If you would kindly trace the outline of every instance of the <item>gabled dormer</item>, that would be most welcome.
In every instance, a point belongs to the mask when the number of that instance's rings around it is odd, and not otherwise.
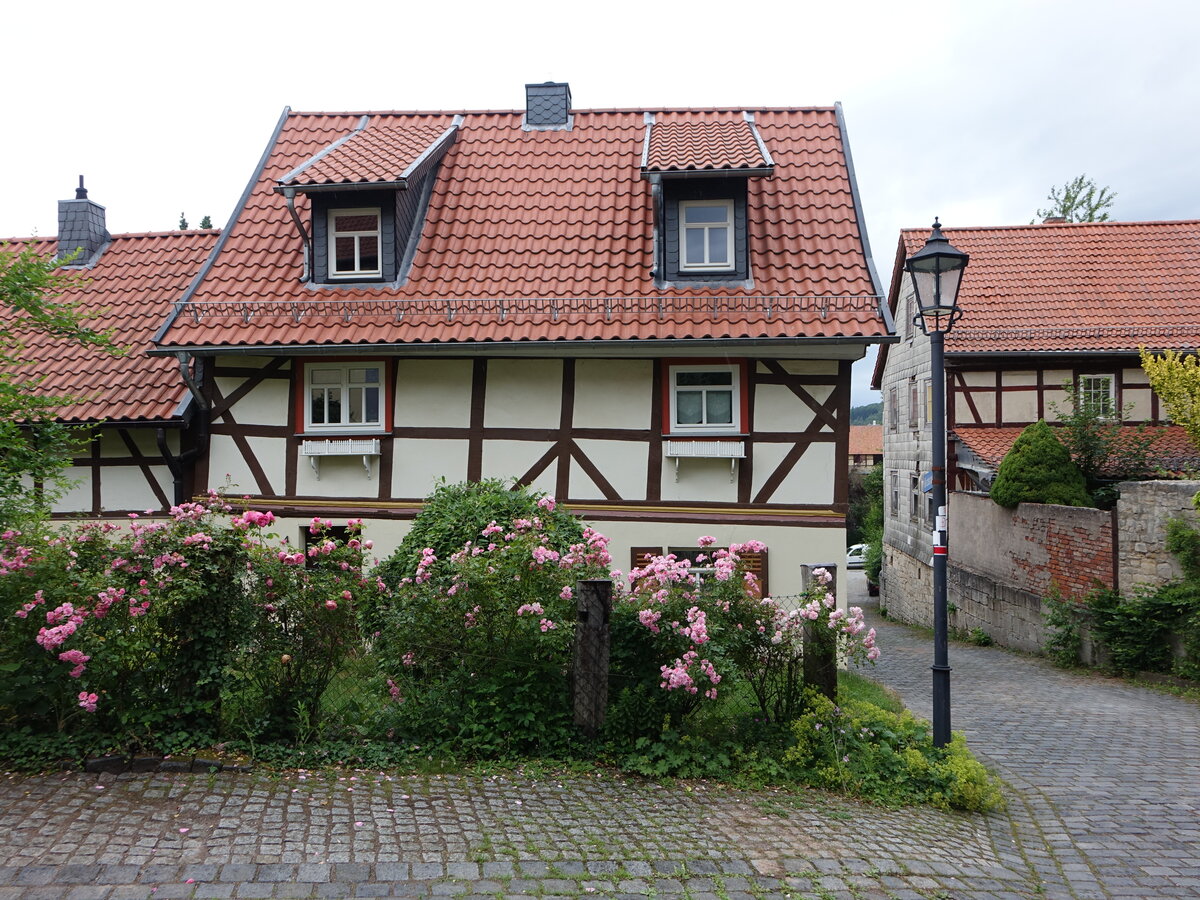
[[[408,123],[401,126],[372,125],[370,116],[363,115],[356,128],[317,153],[278,180],[275,191],[283,195],[305,246],[305,281],[318,286],[385,284],[394,286],[404,283],[416,251],[438,165],[455,140],[461,116],[448,128],[440,124]],[[308,215],[304,216],[295,204],[298,194],[308,197]]]
[[[769,177],[774,173],[774,162],[755,125],[752,113],[743,113],[739,119],[676,115],[662,120],[648,112],[640,173],[653,185],[655,214],[655,279],[658,286],[751,286],[753,278],[749,263],[748,186],[750,178]]]

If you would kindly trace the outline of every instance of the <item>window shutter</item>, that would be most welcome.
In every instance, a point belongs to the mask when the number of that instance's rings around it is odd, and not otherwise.
[[[746,551],[739,554],[746,571],[755,575],[759,582],[762,596],[769,596],[769,591],[767,577],[768,572],[767,565],[767,551],[757,552]]]
[[[653,558],[662,555],[664,549],[661,547],[635,547],[631,548],[631,569],[643,567]]]

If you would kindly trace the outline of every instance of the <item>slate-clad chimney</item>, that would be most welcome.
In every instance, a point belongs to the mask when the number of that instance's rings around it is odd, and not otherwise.
[[[526,97],[527,103],[525,121],[526,127],[533,129],[564,129],[570,127],[571,94],[568,83],[545,82],[541,84],[526,84]]]
[[[64,257],[80,247],[79,255],[74,260],[75,265],[87,265],[109,241],[110,236],[106,229],[105,207],[88,199],[83,177],[81,174],[75,199],[58,201],[58,257]]]

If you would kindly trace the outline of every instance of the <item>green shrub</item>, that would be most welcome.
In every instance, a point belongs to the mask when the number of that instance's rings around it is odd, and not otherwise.
[[[514,521],[539,519],[539,533],[544,534],[547,546],[560,553],[583,539],[583,526],[577,518],[554,503],[552,499],[523,485],[513,484],[495,478],[474,482],[447,483],[443,480],[426,499],[410,530],[394,553],[375,567],[372,574],[394,591],[405,578],[411,579],[415,576],[426,548],[432,549],[437,561],[430,573],[435,581],[442,582],[447,560],[469,542],[478,542],[481,532],[491,524],[499,523],[507,527]],[[383,628],[385,610],[390,604],[385,596],[364,604],[360,609],[364,630],[371,635]]]
[[[1053,431],[1042,419],[1025,428],[1001,463],[990,493],[993,500],[1001,506],[1012,508],[1022,502],[1043,503],[1071,506],[1089,506],[1090,502],[1083,475]]]
[[[998,781],[970,753],[961,735],[955,734],[947,748],[934,748],[929,726],[906,711],[898,715],[861,701],[847,700],[838,705],[819,695],[809,694],[807,711],[791,727],[796,744],[785,753],[785,760],[796,768],[800,778],[814,786],[844,792],[889,805],[928,803],[941,808],[987,811],[1003,804]]]
[[[573,592],[577,580],[608,577],[611,562],[603,535],[583,528],[579,540],[557,550],[554,543],[579,523],[557,510],[553,499],[525,494],[521,514],[501,524],[489,516],[474,534],[442,560],[429,545],[417,553],[417,565],[397,582],[388,605],[379,612],[380,627],[374,643],[380,667],[381,688],[392,700],[379,724],[398,739],[454,747],[457,751],[480,757],[559,752],[574,739],[570,706],[570,650],[576,616]],[[430,514],[441,519],[445,508],[435,503]]]
[[[1046,628],[1046,637],[1043,644],[1043,650],[1058,667],[1069,668],[1077,666],[1081,663],[1082,639],[1082,627],[1087,617],[1087,608],[1085,603],[1063,598],[1056,587],[1044,602],[1046,610],[1044,617]]]

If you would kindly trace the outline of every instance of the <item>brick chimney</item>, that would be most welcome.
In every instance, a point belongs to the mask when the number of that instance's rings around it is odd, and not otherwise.
[[[1050,216],[1043,219],[1043,224],[1063,224],[1067,223],[1067,218],[1064,216]]]
[[[524,127],[528,130],[569,130],[571,126],[571,93],[568,83],[545,82],[541,84],[526,84],[526,97],[527,103]]]
[[[58,257],[65,257],[78,248],[80,252],[72,264],[81,266],[90,265],[100,253],[111,237],[107,231],[105,207],[89,199],[81,174],[74,200],[59,200],[58,205]]]

